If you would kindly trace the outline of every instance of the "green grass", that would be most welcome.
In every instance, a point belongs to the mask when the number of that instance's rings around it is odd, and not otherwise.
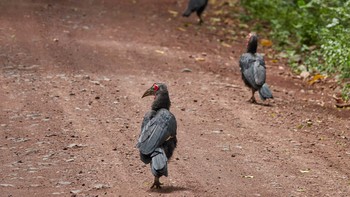
[[[241,4],[247,12],[240,17],[245,20],[258,20],[262,22],[267,22],[271,28],[270,36],[279,44],[279,48],[286,51],[290,54],[300,56],[301,58],[294,58],[290,55],[290,64],[294,68],[300,67],[300,64],[304,65],[310,72],[319,73],[326,75],[338,76],[340,82],[343,88],[343,95],[349,95],[350,63],[350,0],[251,0],[240,0]],[[260,29],[262,27],[255,27]],[[292,61],[296,59],[299,61]],[[348,96],[343,98],[350,98]]]

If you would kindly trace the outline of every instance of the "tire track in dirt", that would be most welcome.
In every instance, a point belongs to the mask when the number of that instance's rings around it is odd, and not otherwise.
[[[70,1],[56,2],[43,0],[33,6],[24,4],[15,8],[23,11],[24,15],[12,15],[8,10],[5,15],[20,22],[12,23],[3,19],[5,30],[0,41],[5,44],[1,51],[10,51],[7,60],[0,56],[3,63],[12,67],[2,69],[0,97],[6,100],[0,105],[5,114],[0,117],[5,131],[1,133],[2,155],[9,160],[1,166],[1,182],[15,185],[1,187],[5,193],[20,196],[29,191],[34,195],[72,195],[72,191],[84,196],[102,195],[111,196],[230,196],[234,195],[247,196],[317,196],[321,195],[344,196],[349,193],[348,134],[349,124],[346,118],[333,110],[304,102],[301,94],[285,94],[290,90],[297,92],[300,86],[278,76],[279,70],[271,65],[268,79],[276,98],[271,107],[251,105],[245,102],[250,93],[240,79],[236,54],[232,55],[230,49],[223,49],[216,41],[215,35],[205,28],[189,27],[186,32],[178,31],[182,19],[171,19],[167,9],[181,9],[173,1],[121,2],[80,2]],[[177,116],[179,144],[169,165],[169,177],[160,179],[166,186],[160,191],[148,190],[153,178],[148,165],[142,165],[135,147],[143,115],[150,107],[152,99],[140,99],[142,93],[154,82],[167,82],[172,102],[171,110]],[[190,68],[192,73],[181,73],[182,68]],[[26,19],[27,25],[21,26],[21,17]],[[14,166],[15,172],[9,172],[9,166]],[[16,40],[7,36],[15,33]],[[33,72],[31,65],[39,65]],[[20,102],[11,102],[16,97]],[[199,57],[206,61],[195,61]],[[237,47],[233,51],[243,51]],[[33,180],[32,172],[38,180]],[[12,27],[20,29],[15,32]]]
[[[144,173],[145,166],[140,165],[139,159],[135,148],[136,136],[134,132],[136,130],[134,121],[141,120],[142,117],[132,119],[131,114],[138,116],[137,108],[131,107],[125,112],[126,106],[134,106],[133,97],[128,94],[123,87],[130,87],[131,83],[123,83],[121,79],[126,79],[126,76],[112,76],[105,81],[106,77],[89,73],[88,80],[77,79],[78,86],[67,85],[68,89],[63,91],[67,96],[67,92],[72,92],[77,99],[70,99],[69,103],[64,104],[66,110],[65,114],[68,114],[68,119],[74,120],[73,124],[80,135],[89,137],[82,140],[87,146],[80,151],[80,155],[85,155],[80,168],[84,169],[85,183],[89,181],[91,185],[101,182],[112,189],[107,188],[105,192],[110,195],[118,195],[116,194],[135,192],[133,188],[146,184],[138,182],[141,180],[135,180],[135,175]],[[82,193],[89,194],[100,193],[100,191],[83,190]],[[80,90],[84,90],[85,96],[80,95]],[[123,183],[124,187],[118,187],[119,183]],[[85,174],[90,171],[96,171],[92,174]],[[86,73],[78,76],[86,77]],[[127,78],[133,78],[136,76],[130,76]],[[80,97],[86,97],[81,101]],[[79,89],[74,88],[79,87]]]

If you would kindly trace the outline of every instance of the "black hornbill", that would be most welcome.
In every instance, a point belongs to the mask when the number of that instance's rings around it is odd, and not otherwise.
[[[152,173],[155,177],[154,182],[151,188],[161,188],[161,183],[159,182],[159,178],[164,175],[164,176],[168,176],[168,171],[167,167],[168,161],[171,157],[176,147],[177,141],[176,135],[177,125],[176,118],[169,110],[171,104],[166,84],[160,83],[154,83],[151,88],[150,88],[143,94],[142,98],[148,96],[154,95],[155,97],[150,111],[145,114],[142,124],[141,128],[141,132],[138,140],[137,147],[139,149],[140,153],[141,160],[146,164],[150,163]]]
[[[184,13],[183,12],[182,16],[187,17],[188,17],[193,13],[191,12],[196,12],[196,13],[199,18],[199,24],[202,24],[203,22],[202,18],[201,16],[206,7],[208,3],[208,0],[189,0],[188,6]]]
[[[257,53],[258,39],[257,35],[254,33],[250,33],[247,38],[247,52],[241,55],[239,62],[242,78],[246,86],[248,86],[252,91],[252,95],[249,101],[256,104],[256,100],[254,96],[254,92],[258,91],[261,99],[262,100],[273,98],[273,96],[268,86],[265,82],[266,78],[266,71],[265,62],[263,56]]]

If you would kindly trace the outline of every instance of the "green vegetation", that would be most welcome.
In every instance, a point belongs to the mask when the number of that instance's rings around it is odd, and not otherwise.
[[[251,0],[241,0],[241,4],[245,9],[248,12],[240,18],[245,19],[261,20],[263,22],[268,22],[271,29],[271,37],[279,43],[279,48],[285,50],[290,57],[290,65],[297,70],[301,64],[311,72],[337,76],[343,87],[344,98],[349,98],[350,60],[350,0]],[[302,57],[296,58],[292,56]]]

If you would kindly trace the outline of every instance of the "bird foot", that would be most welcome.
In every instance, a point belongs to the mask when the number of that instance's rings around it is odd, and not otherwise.
[[[156,181],[156,179],[151,187],[151,189],[155,188],[156,189],[161,189],[161,185],[164,185],[158,181],[160,180]]]
[[[247,101],[255,104],[257,103],[257,102],[255,98],[253,97],[252,97]]]

